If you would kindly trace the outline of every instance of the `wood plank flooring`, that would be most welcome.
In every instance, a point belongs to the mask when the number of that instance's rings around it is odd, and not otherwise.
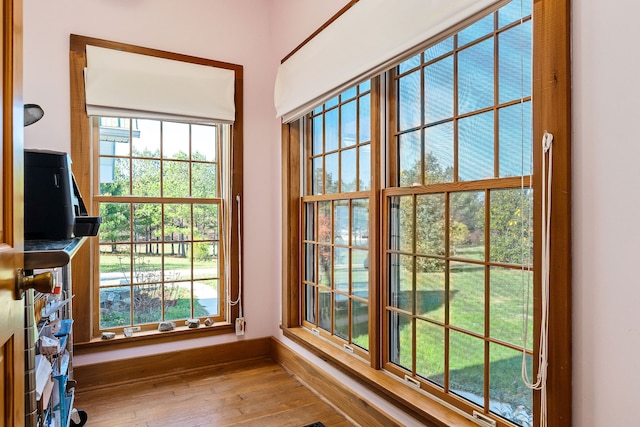
[[[268,358],[219,366],[204,370],[188,372],[183,374],[92,390],[83,391],[80,383],[76,389],[75,408],[85,410],[88,414],[87,427],[100,426],[116,427],[123,426],[158,427],[203,427],[213,426],[300,427],[320,421],[327,427],[346,427],[353,426],[344,417],[306,388],[280,366]]]

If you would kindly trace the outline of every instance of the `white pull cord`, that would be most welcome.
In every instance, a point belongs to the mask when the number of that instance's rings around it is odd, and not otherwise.
[[[542,159],[542,173],[547,175],[542,184],[542,242],[541,265],[542,281],[541,298],[542,302],[539,347],[539,368],[535,384],[530,379],[527,371],[526,354],[527,333],[528,327],[528,312],[525,317],[522,368],[522,380],[529,389],[541,391],[540,427],[547,427],[547,388],[548,342],[549,324],[548,320],[549,312],[549,283],[550,261],[550,244],[551,200],[553,157],[553,135],[545,132],[542,139],[543,154]],[[546,162],[548,152],[548,170]]]
[[[238,233],[238,260],[239,264],[238,273],[238,298],[234,301],[229,301],[231,306],[239,305],[239,317],[243,319],[243,309],[241,300],[242,292],[242,245],[241,222],[241,200],[240,195],[236,195],[237,209],[237,219],[238,223],[237,227]]]

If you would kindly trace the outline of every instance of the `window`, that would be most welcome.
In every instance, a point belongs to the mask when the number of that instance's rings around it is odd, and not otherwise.
[[[99,141],[93,157],[94,171],[98,176],[93,193],[94,210],[103,218],[97,249],[97,281],[99,285],[99,331],[134,326],[148,329],[157,327],[157,322],[201,318],[219,322],[224,320],[225,281],[224,250],[220,233],[223,228],[225,205],[223,183],[229,175],[224,160],[228,145],[229,125],[202,125],[155,120],[97,117],[92,120],[93,130]]]
[[[98,238],[83,246],[74,258],[73,271],[74,281],[92,286],[76,287],[74,310],[76,321],[75,344],[80,348],[98,339],[103,331],[121,332],[126,327],[138,327],[141,331],[127,342],[154,339],[166,340],[203,334],[231,332],[239,310],[239,242],[238,238],[239,208],[236,198],[242,196],[242,105],[242,67],[235,65],[85,37],[71,35],[72,153],[74,174],[87,205],[102,221]],[[209,114],[189,116],[204,98],[195,98],[194,109],[188,104],[174,114],[147,110],[130,110],[125,106],[99,103],[105,98],[92,95],[91,117],[87,116],[88,105],[85,99],[85,76],[90,46],[94,63],[103,52],[107,62],[114,54],[131,68],[155,64],[158,68],[166,64],[174,71],[167,75],[155,73],[157,81],[174,85],[176,73],[195,70],[195,77],[205,81],[210,75],[205,67],[189,67],[194,64],[212,67],[217,82],[224,84],[225,91],[213,105],[224,116],[220,121]],[[214,326],[188,330],[184,321],[191,318],[210,319]],[[135,80],[129,80],[123,102],[131,102],[144,95],[137,91]],[[159,334],[156,329],[161,321],[172,321],[177,325],[175,332]],[[150,105],[172,105],[166,94],[155,91]],[[125,66],[117,72],[128,71]]]
[[[290,254],[300,253],[298,268],[294,259],[284,261],[284,294],[289,296],[283,312],[284,334],[338,365],[346,363],[335,351],[339,347],[357,356],[347,369],[418,414],[429,396],[409,391],[416,387],[468,415],[490,418],[500,426],[533,426],[545,415],[551,425],[571,425],[567,412],[570,405],[570,311],[567,306],[570,293],[570,219],[568,189],[570,172],[568,118],[568,49],[566,28],[558,24],[568,12],[562,7],[543,10],[526,1],[514,1],[455,29],[400,60],[378,78],[354,86],[283,128],[287,176],[283,182],[287,198],[285,244]],[[553,229],[549,306],[550,320],[547,389],[556,391],[546,397],[548,410],[544,415],[539,406],[544,392],[529,390],[521,378],[523,360],[530,379],[539,370],[540,326],[543,307],[542,220],[543,153],[539,142],[546,130],[563,139],[563,146],[556,146],[553,174],[554,208],[549,219]],[[359,94],[363,85],[380,104],[354,115],[354,129],[370,125],[370,158],[357,157],[358,174],[371,173],[364,181],[372,184],[365,189],[343,183],[344,151],[354,149],[342,140],[345,125],[340,107]],[[370,231],[365,246],[354,245],[354,203],[368,199],[369,210],[360,212]],[[364,300],[360,288],[360,264],[353,254],[366,253],[368,289]],[[381,370],[400,379],[397,385],[379,379]],[[368,323],[357,313],[362,303],[367,303]],[[552,63],[548,51],[563,59]],[[367,327],[368,348],[361,342]],[[373,130],[384,129],[382,136]]]
[[[398,65],[392,72],[391,85],[396,107],[392,113],[396,124],[391,140],[394,165],[390,165],[392,181],[399,185],[384,189],[385,224],[383,270],[387,272],[382,289],[385,301],[384,328],[385,368],[402,378],[408,376],[433,393],[474,410],[494,414],[519,426],[533,425],[533,392],[521,381],[523,330],[527,324],[526,362],[532,373],[533,331],[533,234],[532,145],[531,122],[531,9],[522,11],[512,3]]]
[[[331,338],[335,337],[346,348],[368,358],[369,344],[369,272],[368,268],[370,223],[369,218],[369,206],[371,196],[371,83],[366,82],[323,104],[310,115],[306,151],[305,195],[302,199],[304,212],[304,300],[304,324],[319,334]]]

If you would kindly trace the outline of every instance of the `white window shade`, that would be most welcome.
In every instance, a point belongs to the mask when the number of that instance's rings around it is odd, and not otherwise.
[[[86,107],[88,115],[168,119],[194,121],[232,123],[235,118],[235,74],[233,70],[127,52],[86,45],[87,65],[85,76]]]
[[[277,115],[287,122],[306,113],[321,103],[363,80],[386,70],[408,53],[484,10],[489,11],[505,1],[498,0],[360,0],[280,65],[277,73],[274,96]]]

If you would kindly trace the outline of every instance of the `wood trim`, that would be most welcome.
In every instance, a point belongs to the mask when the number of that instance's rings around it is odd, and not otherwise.
[[[70,51],[85,54],[86,45],[90,45],[100,47],[127,52],[153,56],[168,59],[228,69],[242,72],[243,67],[240,65],[198,57],[187,55],[151,48],[144,47],[123,43],[101,39],[72,34],[70,36]],[[237,91],[238,79],[236,74],[236,89]],[[242,99],[242,92],[240,92],[239,99]],[[240,84],[242,84],[242,78],[240,78]],[[238,91],[235,96],[238,97]]]
[[[330,404],[359,424],[373,427],[378,426],[401,426],[402,424],[373,403],[355,391],[348,388],[334,377],[318,367],[285,345],[280,341],[271,337],[271,358],[280,365],[306,387],[314,392],[322,398],[328,400]]]
[[[96,215],[92,210],[93,204],[89,202],[92,194],[91,190],[90,123],[89,118],[85,113],[84,84],[84,76],[83,71],[86,65],[85,51],[70,51],[70,93],[71,111],[70,122],[72,170],[80,192],[84,196],[89,215]],[[92,283],[91,258],[93,239],[87,244],[83,245],[72,259],[71,264],[72,281],[75,294],[73,308],[74,328],[74,343],[88,342],[91,337],[92,326],[91,293]]]
[[[352,0],[335,14],[327,21],[316,30],[301,43],[282,59],[280,63],[283,63],[292,56],[305,45],[333,22],[337,19],[359,1],[357,0]]]
[[[248,340],[157,354],[146,355],[130,358],[84,365],[74,366],[74,377],[82,391],[135,382],[141,380],[165,376],[184,372],[190,370],[206,369],[222,364],[270,357],[270,338],[260,338],[258,339]]]
[[[301,120],[282,125],[282,173],[283,217],[282,230],[283,252],[282,256],[283,262],[282,322],[284,327],[294,327],[299,325],[301,320],[300,309],[300,289],[299,285],[300,273],[300,256],[299,252],[300,232],[299,222],[300,210],[300,154]]]
[[[548,424],[554,426],[572,426],[571,360],[572,356],[571,339],[572,322],[571,307],[571,283],[572,279],[571,264],[571,75],[570,52],[570,1],[534,0],[533,21],[538,24],[533,28],[533,45],[538,47],[533,64],[533,100],[533,141],[538,147],[545,131],[554,134],[553,152],[552,205],[551,229],[552,237],[551,245],[549,329],[549,358],[547,388]],[[536,168],[534,188],[542,188],[541,149],[535,149],[534,154],[534,164]],[[541,207],[538,202],[534,207],[536,219],[540,218]],[[539,231],[534,237],[534,242],[542,242]],[[540,397],[536,392],[535,399],[536,407],[539,407]],[[541,296],[539,291],[535,296],[538,308]],[[534,283],[541,283],[541,277],[534,277]],[[533,270],[540,271],[539,264]],[[539,321],[534,327],[539,328]]]
[[[366,361],[359,360],[341,349],[314,335],[305,329],[300,327],[296,328],[283,329],[284,336],[302,346],[328,363],[331,367],[336,368],[361,383],[365,387],[387,400],[401,411],[419,420],[427,426],[458,427],[477,427],[477,424],[466,417],[446,407],[424,392],[402,383],[399,379],[381,370],[371,368]],[[334,378],[320,370],[320,374],[325,375],[329,378]],[[274,360],[278,361],[278,355],[273,355]],[[329,393],[335,393],[334,389]],[[342,389],[346,387],[341,384]]]

